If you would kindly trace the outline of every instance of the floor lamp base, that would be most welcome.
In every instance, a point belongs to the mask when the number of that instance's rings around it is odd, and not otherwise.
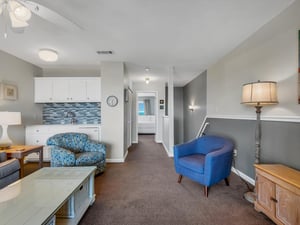
[[[255,192],[254,192],[248,191],[250,192],[246,192],[244,195],[244,198],[249,202],[253,204],[254,204],[255,199],[256,201],[256,196]]]

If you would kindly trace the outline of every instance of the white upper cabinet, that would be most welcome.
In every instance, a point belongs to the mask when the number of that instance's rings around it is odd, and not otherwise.
[[[82,77],[39,77],[35,79],[35,103],[58,102],[101,102],[101,77],[86,77],[88,78]]]
[[[89,78],[90,79],[86,79],[86,87],[87,85],[86,92],[86,100],[92,102],[96,102],[101,101],[101,79]]]
[[[52,80],[47,78],[43,79],[39,78],[35,78],[34,93],[35,93],[34,97],[34,101],[37,102],[53,102],[53,87]]]

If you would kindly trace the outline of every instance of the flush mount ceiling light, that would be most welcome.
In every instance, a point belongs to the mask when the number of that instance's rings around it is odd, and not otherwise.
[[[150,80],[150,78],[145,78],[146,85],[147,84],[149,84]]]
[[[38,53],[39,57],[44,61],[49,62],[53,62],[57,61],[58,57],[58,53],[54,50],[50,49],[40,49]]]

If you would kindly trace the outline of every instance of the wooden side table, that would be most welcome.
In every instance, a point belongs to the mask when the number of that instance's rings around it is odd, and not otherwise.
[[[5,151],[7,153],[7,157],[10,158],[16,158],[19,160],[20,164],[20,178],[23,178],[24,176],[24,157],[34,152],[39,153],[39,168],[42,168],[43,166],[43,146],[41,145],[14,145],[7,149],[2,150]]]
[[[300,225],[300,171],[295,170],[286,166],[278,164],[255,164],[256,172],[256,184],[257,198],[255,202],[255,209],[260,212],[262,212],[272,219],[276,224],[281,225]]]

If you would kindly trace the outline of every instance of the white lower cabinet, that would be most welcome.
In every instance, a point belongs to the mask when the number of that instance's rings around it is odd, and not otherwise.
[[[26,127],[25,141],[26,145],[44,145],[43,154],[43,161],[47,162],[51,160],[51,155],[49,149],[46,145],[47,139],[52,136],[59,133],[72,132],[84,133],[88,135],[91,140],[100,141],[101,141],[101,132],[100,125],[34,125],[30,126]],[[26,157],[26,161],[38,161],[40,156],[36,153],[32,153]]]

